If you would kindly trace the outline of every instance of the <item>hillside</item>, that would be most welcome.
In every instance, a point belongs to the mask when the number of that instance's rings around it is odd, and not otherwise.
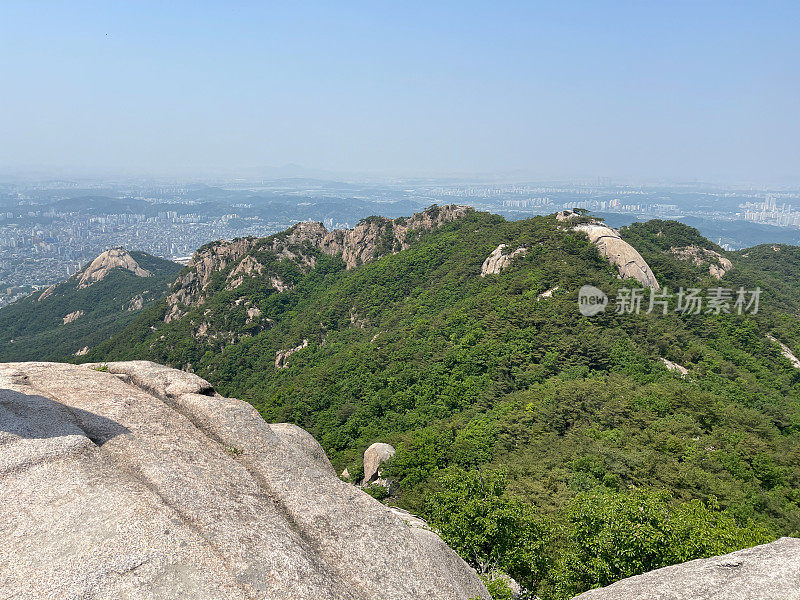
[[[124,329],[141,311],[166,294],[169,285],[181,269],[180,265],[140,252],[129,252],[119,248],[104,252],[80,271],[61,283],[35,293],[0,310],[0,360],[7,361],[63,359],[83,353]]]
[[[142,313],[119,335],[89,353],[92,360],[149,359],[195,371],[227,395],[249,400],[268,421],[290,421],[314,433],[337,468],[360,480],[363,449],[375,441],[392,443],[398,450],[386,473],[396,482],[390,500],[426,516],[452,546],[477,568],[501,567],[543,598],[565,598],[590,588],[676,562],[730,551],[800,531],[800,373],[787,354],[800,352],[797,248],[776,245],[729,254],[679,222],[659,221],[631,225],[617,233],[575,212],[510,222],[493,215],[448,207],[434,207],[407,220],[369,219],[352,232],[327,232],[321,225],[303,224],[276,236],[209,245],[200,250],[166,297]],[[639,289],[646,310],[651,293],[674,294],[679,288],[732,289],[728,314],[675,312],[678,297],[669,298],[666,310],[614,313],[615,301]],[[606,311],[587,318],[578,311],[578,290],[585,285],[597,286],[612,299]],[[735,310],[736,290],[761,287],[759,312]]]

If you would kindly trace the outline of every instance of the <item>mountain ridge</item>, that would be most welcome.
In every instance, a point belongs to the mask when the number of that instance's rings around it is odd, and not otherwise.
[[[122,330],[140,311],[166,295],[169,285],[180,270],[181,265],[137,251],[129,252],[121,248],[113,248],[105,251],[67,279],[0,309],[0,360],[61,359],[87,354],[88,350]]]
[[[656,221],[622,228],[612,236],[635,251],[660,290],[625,274],[630,251],[602,249],[577,227],[597,220],[579,213],[565,221],[554,214],[515,222],[482,212],[471,212],[417,233],[396,253],[384,219],[367,223],[373,255],[359,265],[323,251],[324,232],[310,224],[252,242],[222,262],[184,271],[171,293],[179,293],[187,272],[200,282],[172,320],[167,298],[146,309],[119,335],[91,350],[81,361],[147,359],[196,372],[225,394],[249,401],[269,421],[293,422],[314,434],[339,472],[346,471],[353,482],[363,479],[363,450],[375,442],[391,444],[397,451],[381,477],[392,482],[387,500],[426,518],[480,572],[498,565],[539,597],[560,599],[648,570],[797,534],[800,522],[800,373],[769,334],[798,356],[800,329],[793,315],[800,311],[800,248],[758,247],[742,253],[726,252],[680,222]],[[679,289],[762,289],[759,312],[680,312],[676,307]],[[589,284],[609,297],[607,309],[589,318],[578,311],[579,290]],[[589,550],[625,544],[638,562],[628,563]],[[647,310],[650,294],[673,295],[667,310]],[[642,300],[640,310],[614,310],[634,290]],[[640,539],[633,534],[645,525],[649,533]],[[483,270],[493,255],[498,269]],[[597,527],[582,527],[586,514]],[[726,272],[711,272],[709,260]],[[465,531],[463,523],[483,523]],[[697,247],[697,253],[672,250]]]

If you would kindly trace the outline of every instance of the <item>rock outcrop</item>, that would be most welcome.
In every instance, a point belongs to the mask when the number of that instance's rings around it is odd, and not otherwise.
[[[64,325],[73,322],[85,314],[83,310],[76,310],[64,316],[62,320]]]
[[[45,289],[38,297],[37,301],[40,302],[50,297],[53,293],[57,285],[58,284],[52,284]]]
[[[132,312],[137,311],[142,309],[144,305],[144,296],[140,294],[133,297],[129,302],[126,309],[127,311]]]
[[[230,265],[235,265],[228,275],[227,289],[234,289],[242,284],[246,276],[268,276],[273,287],[280,292],[291,290],[294,285],[267,271],[266,267],[248,254],[255,250],[273,253],[281,260],[290,260],[305,270],[315,267],[318,253],[341,257],[349,270],[383,255],[399,252],[410,247],[409,236],[411,232],[428,231],[448,222],[461,218],[474,210],[468,206],[449,205],[432,208],[407,218],[390,219],[375,217],[366,219],[350,230],[327,230],[321,222],[301,222],[284,232],[265,238],[247,238],[210,244],[197,251],[188,264],[188,270],[178,277],[167,300],[169,309],[164,320],[169,322],[183,316],[185,306],[198,306],[205,301],[205,288],[210,283],[212,272],[224,270]]]
[[[554,287],[549,289],[537,295],[537,301],[548,298],[551,298],[556,291],[558,291],[559,287],[560,286],[556,286]]]
[[[721,279],[725,274],[733,268],[733,264],[728,258],[713,250],[693,245],[681,247],[674,247],[670,249],[670,253],[683,260],[691,262],[698,266],[709,265],[709,274],[717,279]]]
[[[618,231],[600,222],[578,224],[574,228],[587,234],[588,238],[598,249],[601,255],[618,268],[620,278],[624,279],[629,278],[635,279],[645,286],[657,290],[661,289],[648,264],[635,248],[622,239]]]
[[[608,586],[581,594],[574,600],[789,600],[800,600],[800,538],[783,538],[772,543],[742,550],[725,555],[706,559],[700,559],[656,570],[620,581]]]
[[[389,460],[395,455],[396,451],[394,447],[385,443],[373,443],[365,452],[363,457],[364,475],[363,484],[365,485],[377,479],[380,475],[379,470],[381,464]]]
[[[172,288],[172,293],[167,296],[167,302],[170,309],[164,320],[168,323],[182,316],[185,312],[179,307],[184,306],[196,306],[202,303],[205,290],[209,283],[214,272],[224,269],[229,265],[242,259],[258,242],[259,238],[250,237],[229,241],[223,241],[207,245],[195,252],[188,264],[186,270],[178,276]]]
[[[414,527],[357,488],[339,480],[317,441],[295,425],[268,425],[248,403],[217,396],[209,384],[197,376],[144,361],[77,366],[53,363],[0,363],[0,580],[4,597],[22,598],[173,599],[397,600],[490,598],[476,574],[431,531]]]
[[[767,334],[767,339],[776,344],[781,348],[781,352],[782,356],[789,360],[794,368],[800,369],[800,361],[797,357],[786,344],[777,340],[774,336]]]
[[[288,366],[287,362],[289,357],[295,353],[309,346],[309,342],[308,339],[304,339],[302,343],[295,347],[285,350],[276,351],[275,367],[276,369],[287,368]]]
[[[500,244],[484,261],[481,268],[481,277],[486,277],[486,275],[494,275],[498,274],[504,269],[509,266],[515,257],[523,255],[527,252],[526,248],[521,247],[509,253],[504,253],[507,244]]]
[[[683,379],[688,375],[688,369],[674,362],[662,357],[661,360],[662,362],[668,370],[679,373]]]
[[[125,250],[121,248],[115,248],[106,251],[101,254],[81,272],[75,275],[78,277],[78,290],[87,287],[105,278],[113,269],[118,268],[127,270],[139,277],[151,277],[153,274],[149,271],[141,268],[134,258]]]

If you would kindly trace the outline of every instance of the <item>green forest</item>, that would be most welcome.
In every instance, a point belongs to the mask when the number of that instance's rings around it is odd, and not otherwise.
[[[800,375],[769,335],[800,354],[800,248],[780,245],[728,253],[678,221],[652,221],[623,228],[620,234],[647,260],[664,291],[684,288],[761,290],[758,312],[685,314],[672,310],[616,315],[613,300],[639,283],[619,275],[584,234],[548,215],[514,222],[486,213],[475,212],[432,231],[409,231],[409,248],[393,254],[392,243],[378,245],[375,259],[348,271],[342,260],[306,246],[302,251],[316,258],[311,269],[256,247],[251,254],[268,267],[232,290],[225,283],[236,262],[212,276],[202,305],[184,307],[186,316],[166,324],[167,302],[162,299],[143,311],[119,334],[93,349],[85,360],[148,359],[197,372],[224,394],[250,401],[269,422],[292,422],[315,434],[339,473],[346,467],[353,481],[361,479],[363,450],[376,440],[394,445],[398,452],[385,471],[395,484],[385,502],[404,507],[427,519],[449,544],[483,574],[501,569],[542,599],[562,599],[621,578],[690,559],[718,554],[800,533]],[[685,260],[673,249],[690,246],[717,252],[734,264],[720,281],[710,274],[708,265]],[[612,300],[605,312],[587,318],[578,312],[578,289],[587,284],[604,290]],[[526,248],[501,274],[481,276],[481,264],[500,243],[509,251]],[[309,343],[286,360],[286,368],[275,368],[276,353],[302,344]],[[294,286],[280,293],[269,284],[272,273]],[[508,597],[502,583],[491,581],[495,598]],[[688,369],[685,376],[666,367],[664,359]],[[247,307],[259,309],[258,319],[248,318]]]

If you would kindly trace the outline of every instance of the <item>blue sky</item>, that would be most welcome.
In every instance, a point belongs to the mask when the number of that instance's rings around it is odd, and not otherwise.
[[[292,163],[331,171],[397,174],[461,174],[516,171],[540,178],[612,178],[773,182],[800,181],[800,3],[796,2],[261,2],[7,2],[0,3],[0,168],[121,169],[162,174],[207,172]]]

